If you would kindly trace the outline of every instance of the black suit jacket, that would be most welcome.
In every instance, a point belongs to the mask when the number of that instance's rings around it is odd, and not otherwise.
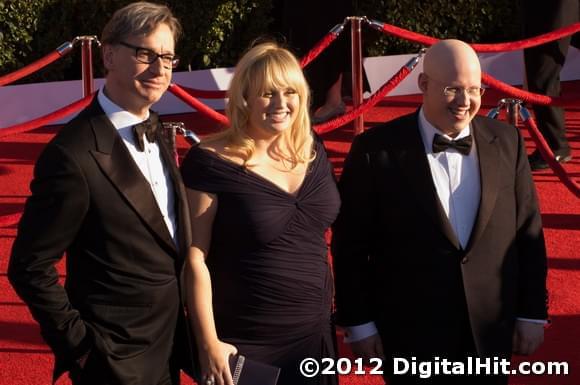
[[[54,380],[67,370],[75,369],[75,360],[90,349],[86,369],[91,368],[89,375],[104,383],[129,383],[157,385],[173,354],[185,357],[187,353],[175,351],[174,338],[179,344],[187,343],[180,292],[179,277],[190,240],[190,222],[184,190],[179,173],[163,140],[158,140],[165,167],[169,169],[173,182],[180,247],[175,245],[166,226],[149,184],[143,176],[117,132],[102,110],[96,98],[91,105],[64,127],[46,147],[36,163],[31,189],[13,246],[8,273],[10,281],[19,295],[28,305],[34,318],[39,322],[42,335],[56,355]],[[66,284],[61,287],[54,264],[61,259],[66,250]]]
[[[435,189],[418,126],[418,117],[416,112],[371,129],[355,138],[346,160],[339,186],[342,202],[340,214],[334,226],[332,247],[336,280],[336,299],[338,323],[349,326],[376,320],[387,351],[396,354],[444,354],[451,339],[460,339],[471,333],[476,351],[481,355],[510,353],[513,328],[516,317],[543,319],[547,318],[546,299],[546,256],[540,215],[537,200],[522,138],[514,127],[501,122],[478,116],[471,122],[480,161],[481,199],[475,224],[467,248],[462,249],[440,203]]]

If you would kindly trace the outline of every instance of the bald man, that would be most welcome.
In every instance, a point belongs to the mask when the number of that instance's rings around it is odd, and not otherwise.
[[[507,376],[461,379],[459,375],[433,376],[438,361],[467,362],[468,357],[510,358],[512,353],[532,354],[543,341],[543,328],[547,318],[546,255],[540,213],[523,141],[515,127],[477,115],[481,104],[481,70],[477,55],[467,44],[456,40],[444,40],[432,46],[424,57],[424,71],[417,82],[423,94],[423,104],[416,112],[370,129],[354,139],[339,184],[342,201],[341,211],[334,226],[332,247],[336,282],[337,323],[346,327],[345,339],[357,356],[385,358],[384,367],[391,384],[507,384]],[[413,356],[417,362],[431,362],[432,373],[413,374],[402,375],[406,368],[412,368]]]

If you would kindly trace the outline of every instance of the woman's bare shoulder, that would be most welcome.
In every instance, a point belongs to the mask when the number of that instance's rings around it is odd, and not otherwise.
[[[206,150],[216,153],[221,154],[219,155],[224,154],[224,153],[226,149],[226,139],[222,137],[223,138],[217,137],[219,138],[209,138],[205,140],[202,140],[202,141],[199,146],[203,149]]]

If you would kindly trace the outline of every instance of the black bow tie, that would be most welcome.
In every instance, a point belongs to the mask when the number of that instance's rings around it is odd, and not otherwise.
[[[151,143],[155,142],[156,138],[155,132],[157,128],[157,124],[158,120],[152,113],[149,118],[146,120],[133,126],[132,128],[136,147],[139,152],[144,152],[144,141],[143,137],[146,136],[148,141]]]
[[[436,133],[433,141],[432,148],[434,153],[442,152],[450,148],[452,148],[456,150],[460,153],[467,156],[470,152],[472,144],[472,136],[470,135],[460,139],[456,140],[450,140]]]

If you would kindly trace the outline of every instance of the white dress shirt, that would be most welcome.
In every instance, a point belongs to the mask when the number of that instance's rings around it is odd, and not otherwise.
[[[138,151],[135,144],[133,133],[132,126],[141,122],[144,120],[118,106],[107,97],[101,88],[97,97],[100,105],[111,122],[117,130],[133,159],[150,186],[159,208],[163,216],[164,221],[176,245],[178,245],[177,239],[174,189],[170,173],[166,166],[164,167],[158,144],[149,142],[144,136],[144,152]]]
[[[470,153],[462,156],[457,150],[451,148],[445,151],[435,154],[432,150],[432,144],[436,133],[450,140],[456,140],[469,136],[471,132],[469,125],[463,128],[454,139],[442,133],[427,121],[422,107],[419,113],[419,127],[432,177],[439,199],[446,215],[460,243],[461,247],[465,249],[469,240],[478,211],[481,194],[479,163],[477,153],[477,148],[474,137]]]

